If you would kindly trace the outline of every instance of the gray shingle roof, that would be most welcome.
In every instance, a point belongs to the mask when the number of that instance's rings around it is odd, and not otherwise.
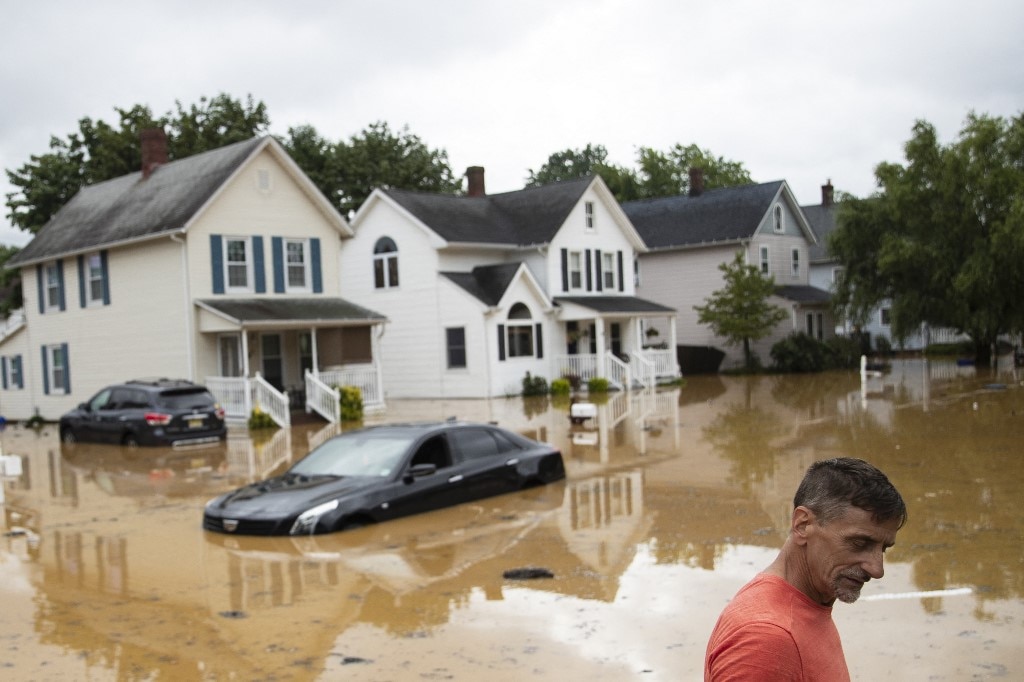
[[[803,285],[791,285],[787,286],[776,287],[774,294],[785,299],[798,303],[828,303],[831,299],[830,293],[821,289],[815,287]]]
[[[300,298],[264,298],[228,299],[216,298],[197,301],[200,305],[216,311],[228,318],[243,323],[263,323],[286,322],[297,324],[335,323],[341,321],[383,321],[387,319],[380,314],[341,298],[316,297]]]
[[[684,195],[627,202],[622,204],[622,208],[649,248],[654,249],[691,246],[742,240],[753,236],[782,186],[784,181],[770,182],[709,190],[696,197]]]
[[[837,206],[833,204],[828,206],[822,205],[812,205],[800,207],[818,238],[818,243],[810,246],[809,253],[810,262],[815,263],[828,262],[832,260],[827,248],[828,236],[836,227],[835,215]]]
[[[555,297],[556,304],[571,303],[602,313],[674,313],[675,309],[647,300],[630,296],[574,296],[570,297]]]
[[[442,272],[441,275],[449,279],[482,302],[489,306],[497,305],[521,266],[519,262],[474,267],[470,273]]]
[[[479,197],[470,197],[391,189],[384,191],[388,196],[448,242],[497,244],[521,246],[549,243],[594,178],[586,178],[549,184],[544,186]]]
[[[129,242],[181,229],[229,177],[257,148],[265,138],[252,139],[174,161],[157,167],[148,179],[143,180],[140,171],[82,188],[37,234],[8,264],[23,264],[114,244]]]

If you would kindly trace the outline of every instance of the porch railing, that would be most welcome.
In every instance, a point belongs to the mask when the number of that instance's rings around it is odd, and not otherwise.
[[[360,364],[324,368],[318,372],[319,380],[329,386],[354,386],[360,389],[363,401],[364,409],[370,410],[383,408],[385,404],[382,393],[379,369],[376,364]]]
[[[250,383],[253,394],[253,405],[269,415],[282,428],[290,427],[290,400],[288,395],[278,390],[257,373]]]
[[[323,381],[323,375],[319,378],[307,370],[305,374],[306,409],[315,411],[330,422],[336,424],[340,422],[340,392]]]
[[[667,349],[644,349],[640,353],[644,360],[653,365],[653,376],[657,378],[674,379],[679,377],[679,369],[677,359],[674,351]]]
[[[621,390],[630,390],[632,387],[632,374],[630,366],[621,360],[612,353],[608,352],[605,358],[607,373],[609,382]]]
[[[631,353],[631,358],[634,369],[634,378],[645,388],[650,388],[656,386],[657,379],[656,368],[656,364],[643,354],[635,351]]]

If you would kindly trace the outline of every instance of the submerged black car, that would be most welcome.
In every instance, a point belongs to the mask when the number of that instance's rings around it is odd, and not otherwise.
[[[186,380],[160,378],[156,379],[140,379],[105,387],[88,400],[62,416],[59,422],[59,434],[63,443],[72,444],[79,441],[116,443],[128,446],[147,445],[176,445],[213,443],[226,438],[225,412],[206,387]]]
[[[560,450],[493,425],[450,422],[377,426],[341,434],[323,443],[283,474],[219,496],[206,505],[203,523],[206,530],[249,535],[298,535],[338,531],[561,480],[566,476]]]

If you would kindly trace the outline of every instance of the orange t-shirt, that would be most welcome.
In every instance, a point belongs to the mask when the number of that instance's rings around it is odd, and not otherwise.
[[[831,617],[831,608],[818,604],[778,576],[761,573],[744,586],[722,612],[708,643],[705,660],[704,678],[707,682],[756,681],[849,682],[850,678],[838,632]]]

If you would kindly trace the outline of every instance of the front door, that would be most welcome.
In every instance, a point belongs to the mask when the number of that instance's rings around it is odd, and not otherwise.
[[[264,379],[278,390],[283,390],[283,376],[282,343],[280,334],[262,334],[261,340],[262,374]]]

